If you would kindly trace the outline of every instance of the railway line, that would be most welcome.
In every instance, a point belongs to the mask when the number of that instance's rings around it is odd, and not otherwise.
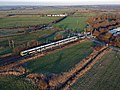
[[[5,57],[0,60],[0,66],[1,66],[12,63],[16,61],[22,60],[24,57],[18,56],[7,56],[9,57]]]
[[[1,66],[12,63],[16,61],[18,61],[29,58],[33,57],[37,54],[44,54],[48,52],[50,52],[59,48],[63,47],[68,46],[68,45],[73,43],[79,41],[79,40],[75,35],[74,37],[68,38],[54,42],[47,44],[34,48],[23,51],[22,51],[20,55],[14,56],[10,56],[2,58],[2,60],[0,60],[0,66]],[[84,39],[82,38],[81,40],[84,40],[85,38]]]
[[[89,34],[89,32],[87,36],[84,34],[78,37],[79,36],[74,36],[70,38],[65,39],[58,41],[54,42],[41,46],[27,50],[21,52],[21,57],[20,55],[16,56],[11,56],[5,57],[0,60],[0,66],[1,66],[12,63],[13,62],[21,60],[27,58],[29,58],[35,54],[42,54],[47,52],[52,51],[58,48],[62,48],[60,47],[67,45],[71,43],[73,43],[79,40],[84,40],[86,37],[91,40],[103,46],[106,46],[106,44],[95,39],[90,37]],[[120,48],[110,46],[108,47],[114,49],[112,50],[120,51]]]

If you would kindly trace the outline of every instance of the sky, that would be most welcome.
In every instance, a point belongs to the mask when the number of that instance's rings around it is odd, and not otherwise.
[[[95,5],[98,4],[96,5],[103,4],[120,4],[120,0],[0,0],[0,6],[9,5],[44,5],[42,6],[47,5]]]

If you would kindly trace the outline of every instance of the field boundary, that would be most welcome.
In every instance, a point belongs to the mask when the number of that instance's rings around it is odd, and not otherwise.
[[[53,88],[51,89],[62,89],[67,90],[68,89],[69,90],[69,87],[75,83],[77,79],[81,77],[83,75],[90,69],[91,69],[94,64],[105,54],[109,52],[110,50],[112,50],[107,47],[103,47],[102,49],[98,51],[94,51],[91,55],[84,59],[73,68],[67,72],[65,72],[62,74],[56,77],[53,77],[53,79],[49,81],[49,84],[51,88],[49,89]]]

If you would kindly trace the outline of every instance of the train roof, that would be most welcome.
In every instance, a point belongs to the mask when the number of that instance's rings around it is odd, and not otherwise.
[[[75,36],[68,38],[55,42],[44,45],[40,46],[30,49],[23,51],[22,50],[23,53],[35,50],[45,47],[51,45],[65,41],[72,39],[77,37],[78,36]]]

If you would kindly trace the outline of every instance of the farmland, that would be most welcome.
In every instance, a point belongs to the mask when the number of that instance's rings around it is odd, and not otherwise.
[[[55,25],[61,28],[69,30],[74,31],[82,32],[86,25],[85,22],[87,19],[83,17],[69,17],[67,18],[63,21]],[[81,22],[82,22],[82,23],[81,24]]]
[[[0,90],[63,90],[61,89],[69,90],[119,90],[120,86],[119,81],[120,83],[120,57],[119,48],[111,45],[109,43],[105,43],[96,38],[90,31],[94,24],[89,25],[88,21],[92,21],[93,23],[97,24],[97,22],[109,25],[108,21],[113,20],[113,25],[116,18],[119,22],[120,19],[115,17],[107,20],[107,17],[103,17],[105,21],[99,16],[118,14],[119,9],[116,5],[113,9],[109,10],[112,6],[103,7],[98,5],[99,6],[87,6],[14,6],[10,6],[2,8],[0,6]],[[111,28],[103,27],[106,29],[102,31],[104,31]],[[113,42],[116,42],[113,37]],[[93,30],[97,30],[95,27]],[[115,39],[118,41],[119,43],[119,39]],[[102,27],[101,25],[98,27]],[[117,51],[113,51],[116,49]]]
[[[63,50],[58,51],[54,53],[49,54],[44,57],[41,58],[33,61],[31,61],[25,64],[26,65],[25,67],[31,71],[29,72],[44,73],[60,73],[68,70],[73,67],[73,66],[79,62],[84,58],[88,56],[92,51],[91,47],[93,46],[93,42],[88,41],[81,43],[82,44],[75,45],[71,47],[67,48]]]
[[[12,14],[55,14],[68,13],[74,11],[73,9],[68,8],[64,9],[66,8],[59,9],[61,8],[57,9],[59,8],[53,8],[47,7],[49,8],[46,7],[44,8],[35,9],[25,10],[27,9],[19,10],[4,10],[6,11],[2,10],[0,12],[0,17],[7,16],[5,15]]]
[[[64,20],[59,23],[58,22],[55,26],[59,27],[60,28],[67,29],[65,30],[70,30],[74,32],[83,32],[85,27],[86,27],[86,21],[90,16],[94,16],[97,14],[93,13],[89,13],[91,14],[85,13],[76,13],[72,16],[70,16]]]
[[[26,26],[35,25],[46,24],[55,20],[59,19],[61,17],[38,17],[32,16],[34,17],[18,17],[20,18],[16,17],[10,17],[0,18],[0,28],[11,28],[21,26]]]
[[[12,76],[0,76],[0,89],[3,90],[37,90],[36,86],[35,86],[31,84],[27,81],[26,82],[23,78]]]
[[[104,56],[100,61],[96,63],[90,71],[89,71],[81,78],[73,85],[71,89],[74,90],[119,90],[120,88],[120,82],[119,84],[120,78],[120,74],[119,76],[120,69],[119,64],[120,66],[120,53],[115,51],[111,51],[111,52]]]

